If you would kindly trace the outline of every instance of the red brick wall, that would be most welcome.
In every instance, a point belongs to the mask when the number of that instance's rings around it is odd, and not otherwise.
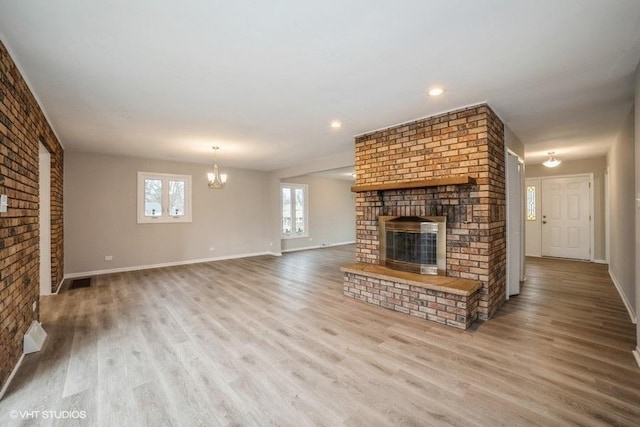
[[[39,142],[43,143],[51,153],[51,178],[52,282],[54,289],[61,283],[63,276],[63,151],[43,113],[2,42],[0,42],[0,194],[7,194],[9,199],[8,213],[0,213],[0,389],[6,381],[21,356],[23,336],[33,320],[39,317],[38,310],[32,312],[32,303],[39,298],[39,203],[38,184]]]
[[[414,121],[357,137],[355,145],[356,171],[356,186],[411,181],[455,175],[470,175],[476,179],[476,184],[443,186],[420,189],[363,192],[358,194],[356,200],[356,257],[359,262],[378,263],[378,215],[447,216],[447,275],[481,281],[483,286],[480,292],[478,314],[483,319],[490,318],[504,300],[506,255],[505,224],[505,181],[504,134],[502,122],[486,104]]]

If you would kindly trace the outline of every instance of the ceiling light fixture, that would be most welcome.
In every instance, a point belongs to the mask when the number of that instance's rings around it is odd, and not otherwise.
[[[557,167],[561,162],[560,160],[556,159],[555,154],[555,152],[548,152],[548,158],[545,162],[541,163],[546,167],[551,168]]]
[[[429,95],[433,97],[442,95],[445,91],[444,89],[439,87],[437,87],[430,89],[428,92]]]
[[[214,150],[214,158],[213,173],[207,173],[208,179],[208,184],[209,188],[218,189],[223,189],[227,181],[227,174],[220,174],[218,166],[216,161],[217,157],[217,152],[219,149],[218,145],[211,148]]]
[[[341,127],[342,125],[340,121],[336,120],[335,120],[330,123],[331,128],[337,129]]]

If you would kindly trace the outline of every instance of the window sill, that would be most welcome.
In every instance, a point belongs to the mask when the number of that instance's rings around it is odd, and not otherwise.
[[[281,237],[282,240],[287,240],[301,238],[308,238],[310,234],[306,233],[302,233],[302,234],[283,235]]]
[[[137,224],[157,224],[161,223],[165,224],[170,223],[192,223],[192,218],[172,217],[159,217],[156,219],[149,219],[145,217],[144,219],[138,219]]]

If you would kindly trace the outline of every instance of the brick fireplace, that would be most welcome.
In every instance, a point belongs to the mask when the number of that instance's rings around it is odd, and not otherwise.
[[[345,279],[344,294],[371,303],[460,328],[466,328],[477,318],[489,319],[504,301],[506,257],[505,224],[505,157],[503,124],[487,104],[481,104],[357,136],[355,141],[356,183],[352,190],[356,192],[356,264],[343,268]],[[396,280],[380,269],[379,236],[379,216],[446,216],[446,277],[436,276],[424,287],[419,286],[422,279],[405,275]]]

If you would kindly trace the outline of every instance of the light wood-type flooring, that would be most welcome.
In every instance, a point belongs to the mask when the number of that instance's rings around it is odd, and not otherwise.
[[[406,426],[640,425],[640,371],[630,351],[635,347],[635,329],[607,273],[607,266],[547,259],[527,259],[527,280],[520,295],[506,302],[491,321],[476,323],[470,330],[461,331],[343,297],[340,265],[354,261],[353,245],[285,254],[281,257],[265,256],[107,275],[94,278],[92,287],[65,292],[42,299],[41,320],[49,335],[42,352],[27,356],[0,405],[0,425],[159,426],[275,425],[288,426]],[[85,420],[11,419],[11,411],[85,411]]]

